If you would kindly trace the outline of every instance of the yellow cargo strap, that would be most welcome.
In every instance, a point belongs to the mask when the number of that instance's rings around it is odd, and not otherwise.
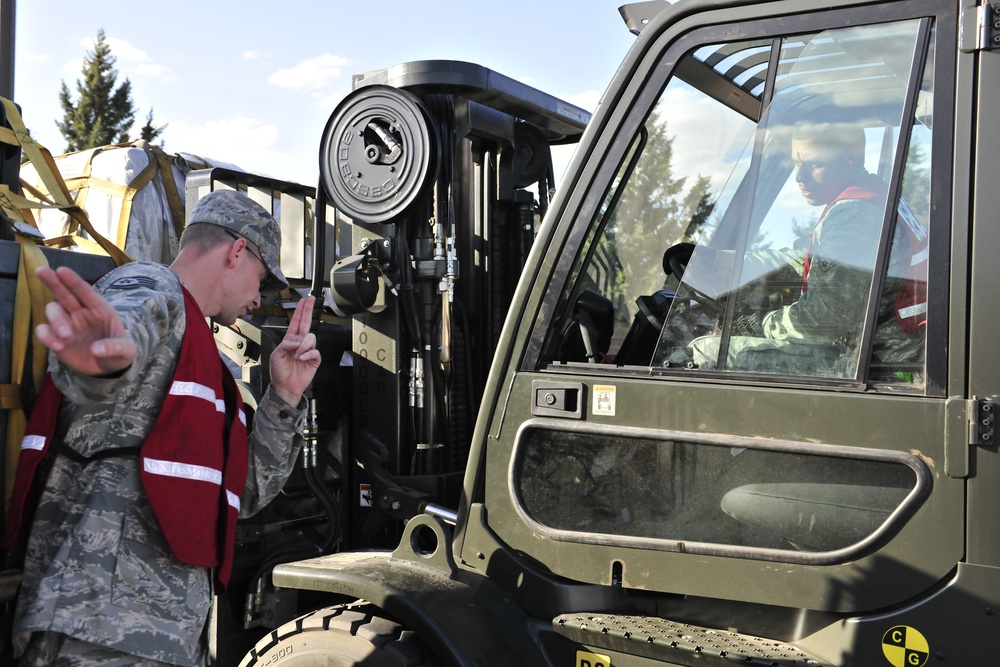
[[[179,239],[184,227],[185,208],[174,177],[173,166],[175,159],[160,148],[143,140],[118,144],[91,149],[78,176],[63,179],[69,191],[76,191],[75,202],[81,208],[85,208],[90,189],[94,189],[119,198],[122,202],[117,229],[116,244],[119,248],[125,248],[131,215],[131,211],[134,197],[160,173],[175,232]],[[101,152],[120,148],[135,148],[143,150],[147,154],[148,164],[128,183],[123,185],[95,177],[92,172],[93,161]],[[59,156],[53,159],[57,163],[72,155],[83,155],[79,153]],[[44,184],[36,189],[44,194],[45,188]]]
[[[101,147],[92,150],[88,156],[80,176],[64,180],[69,191],[77,190],[75,204],[81,208],[85,208],[88,194],[91,189],[97,190],[121,199],[121,205],[115,245],[125,249],[134,196],[144,187],[154,179],[160,168],[160,162],[146,141],[138,141]],[[92,166],[94,158],[102,152],[118,148],[137,148],[143,150],[147,157],[147,165],[127,184],[120,184],[92,176]],[[67,156],[60,156],[56,162]]]
[[[89,182],[89,178],[92,166],[92,160],[94,155],[100,152],[101,148],[93,148],[86,151],[88,156],[83,169],[84,178],[69,178],[64,176],[63,179],[67,189],[72,194],[75,190],[74,202],[82,208],[85,208],[90,186]],[[68,155],[63,155],[54,157],[54,162],[58,168],[60,161],[64,160]],[[73,233],[79,231],[74,228],[69,231]],[[44,187],[39,189],[44,192]],[[60,175],[62,171],[60,168]]]
[[[32,338],[34,326],[46,321],[44,312],[45,304],[52,299],[50,292],[36,277],[35,272],[38,267],[47,265],[47,261],[35,240],[18,232],[16,236],[21,247],[14,306],[11,351],[11,385],[0,385],[0,408],[9,409],[6,436],[4,491],[4,508],[8,506],[13,485],[20,448],[27,422],[27,413],[34,401],[34,394],[41,386],[47,367],[47,349],[36,340],[31,347],[31,388],[30,393],[24,384],[29,342]]]
[[[13,128],[13,133],[24,154],[34,166],[47,193],[43,194],[40,190],[22,182],[23,187],[42,202],[56,207],[68,214],[74,222],[84,229],[100,247],[104,253],[111,256],[117,266],[132,261],[125,252],[100,235],[93,227],[85,211],[74,202],[64,181],[61,176],[49,151],[33,140],[25,127],[16,106],[9,100],[0,97],[0,101],[4,106],[8,122]]]
[[[16,133],[9,128],[4,127],[0,127],[0,142],[15,146],[20,146]]]
[[[31,215],[31,208],[35,207],[36,203],[26,199],[20,195],[12,193],[7,185],[0,183],[0,210],[9,218],[14,222],[23,223],[27,223],[34,227],[35,223]]]
[[[37,230],[37,224],[32,209],[60,209],[58,205],[37,199],[29,199],[21,195],[11,192],[8,186],[0,183],[0,210],[16,223],[20,223]],[[37,234],[38,240],[42,240],[42,235],[40,230]],[[23,228],[19,231],[25,232],[30,231]],[[103,253],[103,249],[98,251]]]
[[[25,128],[16,105],[12,102],[4,98],[0,98],[0,102],[4,105],[8,123],[12,126],[16,139],[13,145],[20,145],[25,155],[39,170],[39,175],[57,203],[63,206],[72,206],[73,204],[62,180],[57,176],[58,172],[50,153],[43,147],[36,143]]]
[[[8,122],[13,129],[0,128],[0,141],[21,147],[23,153],[35,167],[44,186],[52,194],[47,197],[30,187],[26,188],[38,201],[13,193],[7,186],[0,186],[0,207],[15,224],[15,235],[20,245],[20,255],[14,305],[11,350],[11,383],[0,387],[0,408],[8,409],[5,460],[4,491],[4,508],[8,505],[21,444],[27,421],[27,413],[34,401],[33,392],[40,388],[47,368],[47,349],[36,340],[31,347],[30,392],[27,388],[25,373],[29,362],[29,344],[32,340],[34,326],[45,321],[44,308],[52,296],[35,275],[37,267],[48,265],[38,243],[39,238],[28,233],[37,230],[32,210],[55,207],[63,211],[92,237],[102,252],[112,257],[118,266],[132,260],[127,255],[94,230],[85,212],[73,202],[50,153],[30,136],[15,105],[0,96]],[[17,228],[18,224],[27,225],[36,229]]]
[[[173,159],[160,148],[150,144],[149,148],[153,153],[160,166],[164,188],[171,214],[177,238],[181,237],[185,224],[185,203],[181,198],[173,173]]]
[[[67,207],[53,203],[41,192],[22,180],[21,187],[43,203],[34,205],[35,208],[57,208],[70,216],[72,220],[85,230],[92,239],[73,234],[46,240],[46,245],[52,245],[56,247],[67,247],[75,244],[88,252],[109,255],[118,267],[133,260],[122,249],[114,245],[94,229],[85,211],[74,205]]]

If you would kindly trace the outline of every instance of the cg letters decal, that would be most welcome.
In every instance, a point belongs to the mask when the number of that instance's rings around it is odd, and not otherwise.
[[[927,662],[929,655],[929,646],[927,641],[921,633],[912,627],[900,625],[891,628],[883,635],[882,646],[883,652],[889,663],[896,667],[921,667]]]

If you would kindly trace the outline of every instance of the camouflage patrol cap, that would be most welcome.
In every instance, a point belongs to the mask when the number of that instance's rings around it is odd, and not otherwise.
[[[281,270],[278,260],[280,253],[281,234],[279,225],[272,215],[259,204],[240,192],[233,190],[215,190],[201,198],[191,212],[187,224],[205,223],[219,225],[245,238],[256,246],[260,252],[274,289],[284,289],[288,287],[288,282]]]

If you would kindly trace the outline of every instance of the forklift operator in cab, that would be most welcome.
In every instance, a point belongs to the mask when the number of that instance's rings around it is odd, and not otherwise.
[[[798,190],[809,205],[824,207],[806,242],[804,254],[797,254],[792,266],[802,279],[799,298],[764,315],[759,330],[731,338],[726,369],[772,373],[802,373],[838,377],[854,375],[880,237],[887,189],[885,181],[865,169],[865,132],[859,125],[828,124],[800,124],[793,129],[791,153]],[[904,204],[900,203],[888,275],[883,287],[875,339],[875,360],[886,363],[907,362],[918,359],[923,342],[922,326],[926,311],[926,233]],[[713,368],[718,354],[718,341],[709,337],[693,340],[694,360],[702,368]],[[749,252],[744,264],[767,262],[767,253]]]

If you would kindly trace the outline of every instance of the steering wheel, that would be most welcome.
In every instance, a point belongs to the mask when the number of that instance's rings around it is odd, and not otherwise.
[[[667,276],[673,275],[680,281],[684,274],[696,246],[692,243],[678,243],[668,248],[664,253],[662,260],[663,270]],[[696,300],[715,315],[720,315],[725,312],[724,306],[716,299],[709,296],[689,283],[683,283],[696,298]]]
[[[662,266],[664,273],[668,276],[673,275],[680,279],[684,272],[693,252],[695,244],[685,242],[676,244],[670,247],[664,252],[662,260]]]

